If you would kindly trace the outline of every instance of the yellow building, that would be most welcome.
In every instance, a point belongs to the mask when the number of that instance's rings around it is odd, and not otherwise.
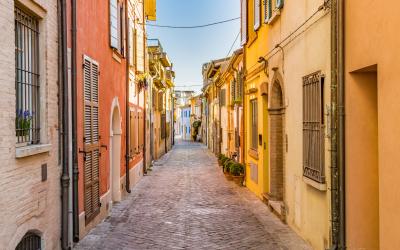
[[[244,157],[246,165],[246,186],[259,197],[270,194],[271,190],[269,184],[268,131],[268,80],[267,61],[262,58],[267,54],[270,48],[266,44],[268,37],[268,24],[264,22],[265,5],[262,5],[260,0],[250,0],[248,1],[242,1],[241,11],[242,15],[241,32],[241,42],[244,52],[244,76],[245,80],[244,87],[244,126],[246,131],[244,141]]]
[[[152,80],[149,86],[152,102],[150,109],[150,117],[151,122],[150,127],[150,139],[152,142],[151,149],[152,159],[158,159],[172,148],[173,132],[172,120],[173,116],[173,92],[175,72],[172,69],[172,64],[158,39],[148,39],[149,69]]]

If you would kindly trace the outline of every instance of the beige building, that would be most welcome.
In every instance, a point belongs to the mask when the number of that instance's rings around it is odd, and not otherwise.
[[[345,171],[346,209],[346,249],[366,249],[371,250],[380,249],[385,250],[400,249],[400,217],[399,213],[400,201],[400,189],[399,185],[400,173],[400,128],[400,104],[399,100],[400,90],[400,77],[397,70],[400,64],[400,37],[397,32],[400,21],[400,16],[398,12],[400,5],[399,1],[373,1],[354,0],[344,1],[345,19],[344,25],[345,47],[344,61],[345,123],[345,160],[344,167]]]
[[[252,69],[257,66],[264,64],[264,72],[267,77],[267,90],[264,90],[262,84],[258,91],[268,95],[267,108],[262,113],[268,112],[267,123],[268,130],[265,148],[269,148],[268,193],[263,195],[268,205],[293,229],[316,249],[328,249],[331,245],[330,145],[330,132],[328,124],[330,108],[331,56],[331,22],[329,5],[321,1],[305,0],[307,1],[273,1],[264,3],[261,13],[262,26],[267,25],[267,41],[268,53],[258,55],[258,62],[253,65],[246,64],[246,70]],[[246,86],[246,94],[253,94],[251,86]]]
[[[59,152],[59,141],[60,131],[58,103],[59,88],[58,83],[58,43],[57,0],[23,0],[19,1],[9,0],[1,0],[0,5],[0,29],[2,33],[0,40],[0,85],[2,90],[0,94],[0,203],[0,249],[15,249],[18,244],[23,244],[27,240],[44,249],[60,249],[61,211],[60,188],[61,164]]]

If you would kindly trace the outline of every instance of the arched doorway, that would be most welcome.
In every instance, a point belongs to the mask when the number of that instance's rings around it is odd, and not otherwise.
[[[120,116],[119,107],[115,106],[112,112],[112,124],[110,136],[111,141],[110,152],[110,160],[111,166],[110,164],[111,185],[112,201],[117,202],[121,200],[120,180],[121,160],[121,136],[122,132],[121,125],[121,120]]]
[[[284,189],[284,145],[284,127],[283,129],[284,108],[283,93],[280,81],[275,79],[272,86],[271,93],[270,105],[269,109],[270,129],[270,184],[269,199],[273,201],[283,201]]]

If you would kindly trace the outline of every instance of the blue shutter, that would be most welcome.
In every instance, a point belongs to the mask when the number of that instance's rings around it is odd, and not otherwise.
[[[112,48],[119,49],[119,38],[118,25],[119,27],[118,20],[118,12],[119,12],[118,8],[118,4],[117,0],[110,0],[110,45]]]
[[[283,8],[284,4],[284,0],[276,0],[276,8],[279,9]]]
[[[265,18],[265,22],[267,23],[272,16],[272,1],[270,0],[264,0],[264,4]]]

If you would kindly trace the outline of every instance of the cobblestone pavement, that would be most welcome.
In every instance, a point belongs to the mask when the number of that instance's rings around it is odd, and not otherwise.
[[[174,148],[160,160],[156,162],[152,172],[141,180],[126,199],[114,206],[109,217],[95,228],[77,245],[75,249],[223,249],[269,249],[273,250],[286,249],[310,249],[308,245],[290,229],[276,218],[261,201],[245,188],[239,187],[225,179],[217,164],[217,159],[200,143],[178,142]]]

